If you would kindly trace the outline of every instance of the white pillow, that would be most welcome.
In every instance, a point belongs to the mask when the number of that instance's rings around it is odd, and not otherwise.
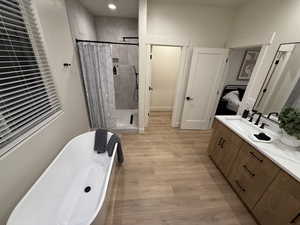
[[[230,101],[231,100],[235,102],[236,102],[237,99],[239,102],[239,93],[236,89],[236,91],[232,91],[228,93],[224,96],[223,96],[222,100],[223,99],[227,101]]]

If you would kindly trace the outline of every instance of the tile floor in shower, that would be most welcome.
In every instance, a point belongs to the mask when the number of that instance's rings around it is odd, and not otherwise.
[[[117,120],[116,129],[121,130],[133,130],[131,131],[137,130],[137,127],[138,113],[137,109],[123,109],[121,110],[116,110],[115,113],[115,117]],[[131,124],[131,115],[133,115],[132,122]]]

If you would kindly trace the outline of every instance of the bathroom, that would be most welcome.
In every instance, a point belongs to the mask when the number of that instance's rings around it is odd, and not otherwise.
[[[299,23],[300,3],[296,0],[163,0],[98,0],[1,0],[0,65],[0,134],[0,225],[38,225],[42,224],[89,225],[179,224],[194,225],[279,225],[300,223],[300,166],[299,58],[300,40]],[[98,147],[99,139],[106,141],[104,154]]]

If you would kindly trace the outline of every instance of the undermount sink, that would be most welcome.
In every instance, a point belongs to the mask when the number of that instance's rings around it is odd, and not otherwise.
[[[277,139],[278,135],[266,128],[262,129],[252,123],[251,123],[246,119],[244,119],[240,117],[234,116],[236,117],[230,117],[226,118],[226,120],[230,125],[238,130],[242,133],[245,134],[254,141],[266,143],[270,143]],[[271,138],[270,140],[266,141],[257,139],[254,135],[254,134],[258,134],[260,133],[264,133]]]

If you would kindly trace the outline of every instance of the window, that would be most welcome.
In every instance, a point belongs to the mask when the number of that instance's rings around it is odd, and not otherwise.
[[[30,134],[33,129],[49,118],[60,110],[60,104],[47,60],[43,45],[31,4],[31,0],[0,0],[0,155],[4,154],[9,148],[8,147],[24,139],[25,136]]]

